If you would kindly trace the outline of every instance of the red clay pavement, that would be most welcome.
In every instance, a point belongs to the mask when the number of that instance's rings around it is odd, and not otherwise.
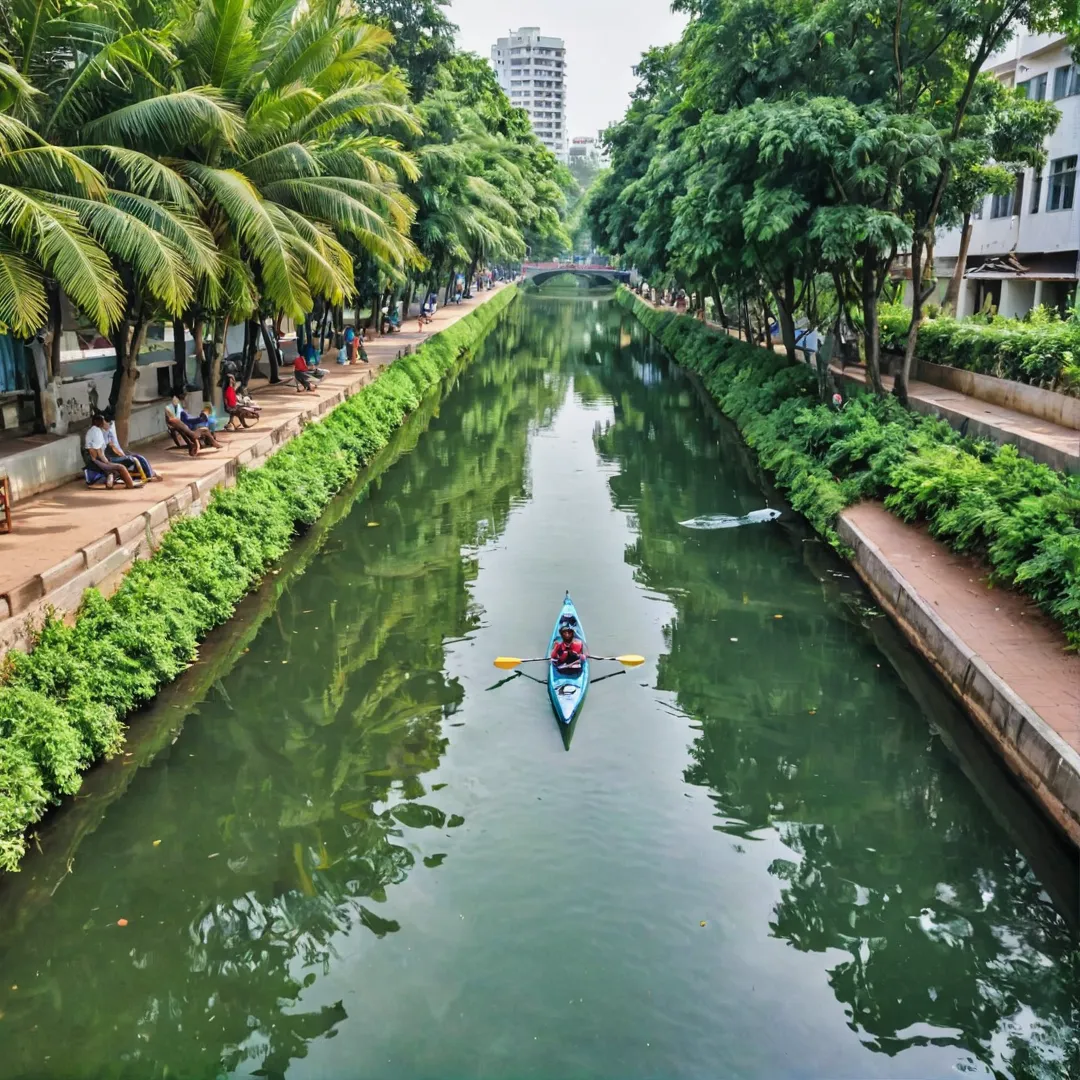
[[[904,523],[876,503],[863,503],[847,509],[842,513],[864,533],[950,628],[1071,746],[1080,752],[1080,655],[1065,652],[1065,639],[1060,629],[1029,600],[1011,589],[990,587],[985,569],[974,558],[956,555],[921,529]]]

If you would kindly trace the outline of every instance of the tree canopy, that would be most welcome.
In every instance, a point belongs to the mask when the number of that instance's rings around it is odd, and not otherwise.
[[[871,381],[880,390],[877,304],[907,276],[914,308],[905,367],[896,380],[903,397],[924,301],[932,292],[934,238],[940,226],[960,224],[984,195],[1011,191],[1019,169],[1043,164],[1043,144],[1059,118],[1052,103],[1031,101],[982,72],[987,60],[1018,32],[1070,28],[1077,14],[1069,0],[825,0],[675,0],[691,18],[680,42],[645,54],[638,68],[639,84],[625,118],[605,134],[613,165],[589,201],[590,224],[597,242],[654,281],[713,297],[724,319],[733,311],[753,334],[775,317],[788,352],[794,355],[796,324],[800,318],[838,330],[842,323],[861,332]]]
[[[44,330],[50,342],[50,378],[58,376],[61,296],[117,347],[115,398],[124,427],[132,403],[138,356],[150,324],[165,319],[194,336],[212,390],[230,323],[249,323],[252,353],[265,319],[325,317],[357,298],[381,304],[388,290],[408,295],[423,280],[497,260],[513,262],[528,250],[554,255],[570,247],[563,223],[569,176],[533,135],[526,114],[512,107],[485,61],[453,49],[453,28],[439,3],[371,0],[358,6],[346,0],[17,0],[5,10],[0,62],[0,326],[27,340]]]

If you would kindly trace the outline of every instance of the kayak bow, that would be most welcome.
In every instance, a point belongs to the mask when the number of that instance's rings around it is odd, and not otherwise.
[[[548,664],[548,692],[555,715],[560,724],[568,726],[573,723],[583,706],[589,683],[589,664],[586,645],[585,656],[580,673],[568,674],[560,673],[552,662]],[[549,656],[559,638],[559,632],[564,625],[572,625],[576,635],[585,645],[586,636],[568,591],[550,639],[548,650]]]

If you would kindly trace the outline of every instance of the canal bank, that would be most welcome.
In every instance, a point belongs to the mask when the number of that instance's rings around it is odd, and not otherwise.
[[[1080,656],[1065,653],[1060,629],[1024,597],[992,586],[986,570],[969,557],[955,555],[920,528],[906,524],[874,504],[846,507],[844,491],[828,470],[816,469],[806,454],[792,446],[789,465],[782,464],[785,451],[770,447],[795,501],[819,531],[850,558],[864,581],[919,651],[927,658],[1004,760],[1073,843],[1080,845]],[[664,336],[674,347],[675,358],[693,371],[707,376],[719,359],[691,317],[663,316],[623,289],[619,301],[654,330],[676,317],[687,332],[683,337]],[[752,441],[761,437],[761,416],[738,391],[729,400],[729,413]],[[778,391],[768,407],[799,406],[805,374],[793,365],[789,388]]]
[[[385,446],[400,423],[476,344],[517,293],[504,288],[362,387],[306,423],[295,417],[286,421],[277,440],[263,436],[265,464],[258,468],[220,467],[190,486],[184,498],[170,496],[156,522],[149,512],[134,521],[124,544],[118,530],[106,536],[111,549],[93,562],[116,577],[131,566],[109,600],[97,589],[70,595],[72,609],[78,603],[78,615],[69,625],[53,614],[36,633],[30,653],[8,652],[0,688],[0,714],[4,737],[0,771],[0,869],[15,870],[26,846],[25,832],[57,800],[78,790],[83,772],[98,759],[114,755],[124,740],[123,720],[190,664],[205,633],[228,619],[242,597],[289,548],[297,530],[312,526],[334,494]],[[77,574],[67,589],[83,584]]]
[[[18,891],[49,863],[53,831],[0,892],[0,1078],[262,1075],[430,1080],[432,1076],[678,1078],[925,1080],[963,1076],[1033,1080],[1070,1074],[1075,1033],[1075,937],[1051,901],[1062,868],[1036,828],[1023,840],[998,818],[1014,788],[992,756],[973,771],[953,736],[970,725],[842,561],[767,489],[732,424],[710,418],[688,380],[636,321],[606,300],[522,297],[501,319],[401,453],[355,500],[344,492],[311,550],[304,541],[203,648],[187,689],[161,695],[136,723],[124,791],[67,802],[53,821],[81,830],[30,895]],[[495,691],[494,655],[538,655],[565,587],[570,587],[597,652],[641,652],[646,665],[594,687],[567,753],[542,688],[522,678]],[[678,524],[703,513],[744,514],[769,502],[786,511],[775,523],[709,532]]]

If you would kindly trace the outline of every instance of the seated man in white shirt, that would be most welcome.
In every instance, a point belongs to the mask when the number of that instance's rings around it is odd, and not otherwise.
[[[91,426],[86,434],[84,458],[86,482],[91,485],[104,480],[106,487],[112,489],[118,476],[127,488],[133,488],[135,484],[128,469],[122,464],[109,461],[106,452],[109,443],[108,424],[103,414],[95,411],[91,420]]]
[[[131,471],[137,472],[141,481],[159,481],[163,478],[153,470],[148,460],[143,455],[132,452],[126,451],[120,446],[116,427],[114,411],[110,405],[104,412],[107,428],[106,433],[107,437],[106,456],[110,462],[122,464]]]

